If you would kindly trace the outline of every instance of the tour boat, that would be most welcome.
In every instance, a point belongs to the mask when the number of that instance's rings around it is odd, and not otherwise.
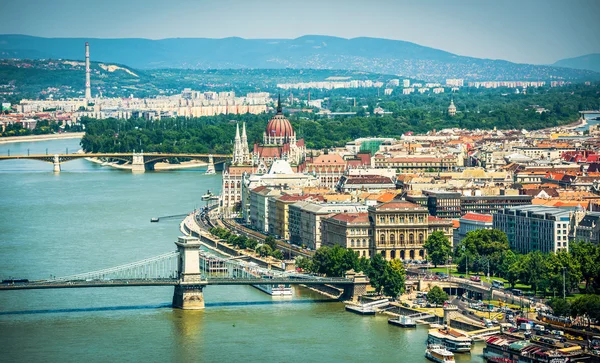
[[[271,284],[257,284],[252,286],[274,297],[290,297],[294,294],[290,285],[284,284],[273,285]]]
[[[210,191],[209,189],[208,192],[201,197],[203,201],[204,200],[209,200],[213,195]]]
[[[437,345],[444,345],[449,351],[454,352],[470,352],[472,344],[472,339],[468,337],[464,334],[457,331],[453,329],[445,328],[447,329],[433,329],[429,330],[427,343]]]
[[[394,325],[399,326],[405,328],[413,328],[417,327],[415,321],[411,318],[407,316],[400,315],[400,316],[396,318],[388,319],[388,323]]]
[[[425,353],[425,357],[430,360],[439,363],[453,363],[455,362],[454,358],[454,354],[441,345],[432,344],[428,346]]]

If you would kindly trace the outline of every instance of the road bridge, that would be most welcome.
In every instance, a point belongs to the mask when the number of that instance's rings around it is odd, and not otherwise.
[[[357,300],[358,296],[364,294],[369,281],[364,276],[350,272],[345,278],[331,278],[307,275],[294,272],[275,271],[259,267],[254,264],[234,259],[220,258],[201,251],[199,238],[185,236],[177,238],[177,251],[171,252],[124,265],[96,271],[39,281],[7,282],[0,283],[0,291],[46,289],[61,289],[107,287],[174,286],[173,307],[184,309],[204,309],[203,289],[208,286],[217,285],[277,285],[281,284],[296,285],[323,285],[328,284],[338,286],[344,290],[343,298]]]
[[[225,154],[203,154],[181,153],[134,153],[84,153],[62,154],[39,154],[17,155],[4,155],[0,156],[0,161],[5,160],[36,160],[53,164],[55,173],[61,172],[61,163],[84,158],[95,158],[120,161],[127,165],[131,165],[132,172],[143,172],[147,170],[154,170],[154,165],[158,162],[174,158],[183,159],[201,160],[207,163],[207,170],[214,172],[214,166],[217,164],[222,164],[231,159],[231,155]]]

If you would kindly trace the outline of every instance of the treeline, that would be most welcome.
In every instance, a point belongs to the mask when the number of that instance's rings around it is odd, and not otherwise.
[[[275,239],[270,236],[266,238],[264,243],[259,243],[256,239],[247,238],[246,236],[233,234],[229,230],[217,227],[209,229],[210,233],[222,239],[225,239],[230,244],[238,248],[254,250],[262,257],[272,256],[277,259],[283,259],[284,257],[283,253],[277,246]]]
[[[14,123],[6,125],[5,130],[0,132],[0,137],[19,136],[36,135],[57,133],[60,129],[60,125],[54,121],[41,120],[36,123],[36,127],[32,130],[24,127],[19,123]],[[80,125],[75,126],[65,125],[62,131],[69,132],[79,132],[83,130]]]
[[[587,242],[572,242],[568,251],[563,249],[558,252],[544,253],[536,251],[525,254],[516,253],[510,250],[508,239],[502,231],[491,229],[489,230],[478,230],[467,233],[466,237],[456,246],[453,252],[453,263],[456,263],[459,273],[478,273],[485,275],[489,273],[491,277],[502,277],[513,287],[518,283],[531,286],[533,294],[539,293],[543,296],[550,294],[557,294],[562,295],[564,287],[567,293],[578,291],[589,293],[594,293],[600,291],[600,267],[597,263],[600,259],[600,246]],[[446,256],[439,257],[442,261],[450,257],[445,248],[441,252],[437,251],[437,255],[441,254]],[[580,288],[581,281],[585,282],[585,287]],[[429,256],[436,251],[428,251]]]
[[[361,137],[377,136],[382,137],[398,137],[407,132],[425,133],[433,129],[458,128],[538,129],[574,122],[578,117],[578,111],[597,105],[596,87],[572,86],[553,89],[543,88],[530,95],[503,95],[500,90],[478,90],[473,93],[461,93],[453,95],[459,113],[451,118],[446,111],[451,95],[426,96],[422,95],[390,97],[382,99],[367,99],[363,100],[368,109],[358,108],[358,116],[346,118],[323,118],[313,113],[304,112],[288,116],[299,138],[304,138],[308,148],[319,149],[344,145],[348,141]],[[81,143],[84,150],[90,152],[129,152],[142,149],[149,152],[230,153],[232,149],[236,122],[247,122],[249,144],[261,141],[267,122],[273,116],[268,114],[248,115],[222,115],[190,119],[180,118],[156,120],[152,121],[140,119],[121,120],[111,119],[102,120],[86,119],[82,120],[86,127],[86,134]],[[377,105],[392,113],[381,116],[366,116],[367,112],[372,112]],[[546,108],[548,112],[536,113],[536,107]]]
[[[402,262],[398,259],[386,261],[381,254],[376,254],[370,259],[363,257],[359,258],[355,251],[336,245],[332,247],[325,246],[318,248],[312,258],[304,257],[298,257],[296,260],[296,266],[306,271],[325,275],[329,277],[343,277],[347,271],[352,270],[365,273],[368,277],[371,285],[377,293],[386,295],[394,298],[403,293],[405,286],[405,279],[406,273]]]

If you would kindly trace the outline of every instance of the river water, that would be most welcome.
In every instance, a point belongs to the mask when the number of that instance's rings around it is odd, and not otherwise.
[[[170,307],[173,287],[104,288],[17,291],[0,291],[0,361],[95,362],[117,361],[182,362],[264,361],[269,362],[423,362],[427,328],[407,330],[388,325],[386,316],[365,317],[345,312],[343,305],[304,288],[295,288],[293,300],[275,299],[251,287],[237,286],[214,286],[205,289],[206,310],[197,312],[176,310]],[[64,163],[60,174],[53,174],[51,164],[35,161],[0,161],[0,277],[39,279],[91,271],[128,263],[174,250],[178,234],[179,219],[150,223],[150,218],[185,213],[201,205],[200,197],[208,190],[220,192],[220,175],[205,176],[202,169],[135,174],[79,160]],[[78,150],[78,140],[54,140],[34,143],[15,143],[0,145],[0,154],[50,153]],[[459,361],[479,361],[482,347],[479,343],[471,355],[456,355]]]

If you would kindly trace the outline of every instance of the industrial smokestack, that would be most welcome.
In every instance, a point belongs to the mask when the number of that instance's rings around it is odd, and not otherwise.
[[[89,44],[87,41],[85,44],[85,69],[86,73],[85,88],[85,98],[89,100],[90,99],[92,98],[91,95],[90,70],[89,49]]]

